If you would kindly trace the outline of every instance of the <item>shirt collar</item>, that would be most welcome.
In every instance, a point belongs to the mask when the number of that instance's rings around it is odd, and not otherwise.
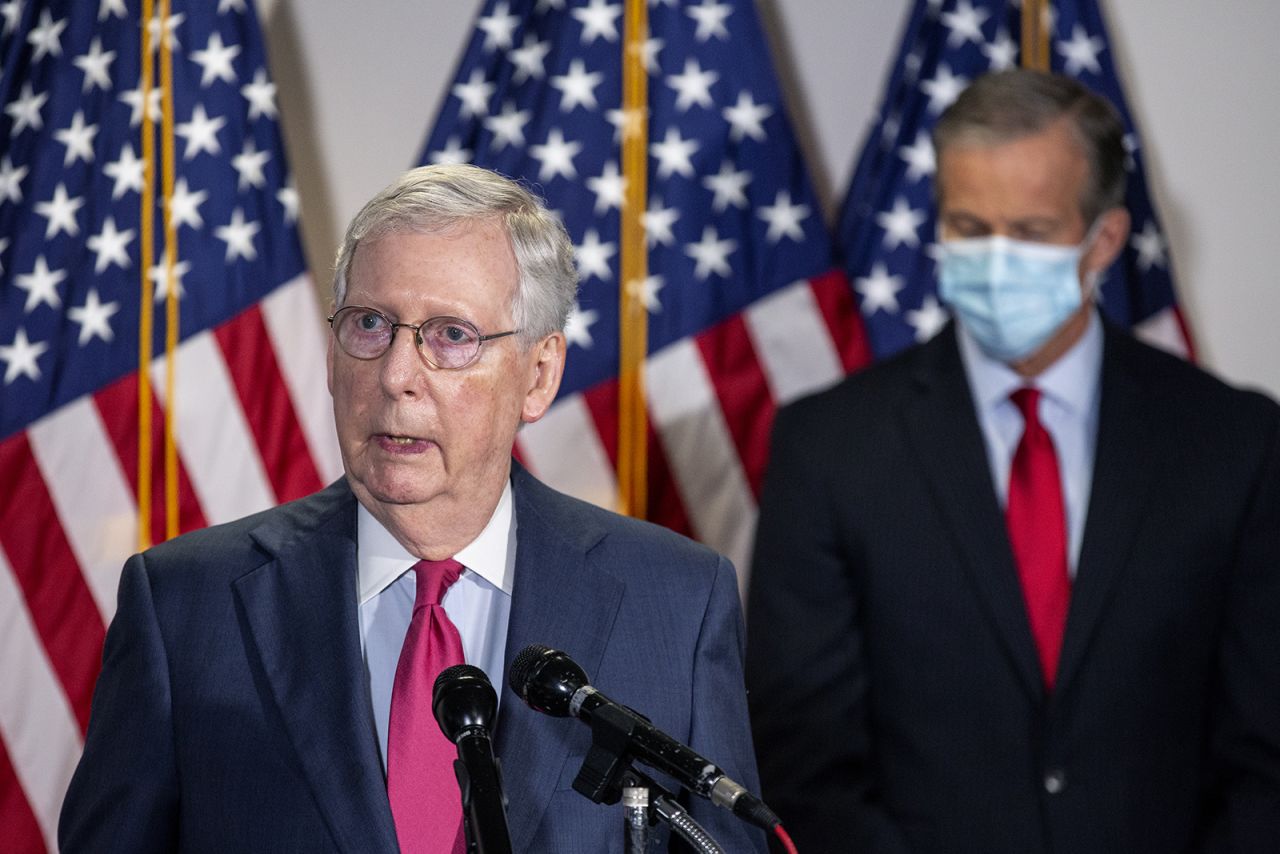
[[[1085,333],[1071,348],[1030,383],[1051,400],[1076,414],[1091,412],[1098,392],[1102,360],[1104,335],[1097,311],[1091,311]],[[985,354],[960,323],[955,323],[961,357],[976,404],[982,411],[990,411],[1007,400],[1012,392],[1029,383],[1004,363]]]
[[[359,603],[363,604],[383,591],[418,561],[363,505],[358,503],[357,554]],[[509,551],[515,540],[511,484],[507,481],[496,507],[487,524],[477,537],[454,556],[457,561],[495,587],[510,595],[512,587],[511,570],[515,562],[509,559]]]

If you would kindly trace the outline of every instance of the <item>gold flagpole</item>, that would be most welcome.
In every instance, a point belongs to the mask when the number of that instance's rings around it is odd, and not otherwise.
[[[169,202],[173,195],[175,180],[175,157],[172,52],[163,27],[169,16],[170,0],[161,0],[161,25],[159,29],[162,99],[163,226],[165,242],[164,275],[166,299],[166,353],[164,445],[166,520],[166,538],[176,537],[180,532],[176,438],[176,360],[180,326],[179,301],[175,279],[175,268],[178,258],[177,229],[172,217]]]
[[[627,0],[625,35],[622,60],[624,128],[622,142],[622,162],[625,187],[621,211],[619,312],[620,320],[618,486],[620,511],[644,519],[647,508],[647,416],[644,387],[644,364],[647,353],[647,315],[643,300],[642,284],[647,277],[647,252],[642,217],[645,209],[647,190],[647,75],[643,50],[647,35],[647,0]]]
[[[154,239],[155,148],[154,127],[149,107],[154,78],[150,25],[154,12],[153,0],[142,0],[141,51],[141,149],[144,166],[142,195],[140,202],[140,298],[138,374],[138,458],[137,500],[138,518],[138,549],[143,550],[151,545],[152,470],[150,365],[152,358],[154,317],[154,296],[149,274],[153,261]]]
[[[1050,71],[1050,55],[1049,51],[1050,37],[1049,26],[1051,10],[1051,0],[1022,0],[1021,64],[1023,68],[1042,71]]]

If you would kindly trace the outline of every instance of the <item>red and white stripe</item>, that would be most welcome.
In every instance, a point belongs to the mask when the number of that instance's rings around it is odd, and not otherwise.
[[[0,600],[0,827],[5,828],[5,850],[55,851],[57,813],[82,746],[106,628],[113,616],[119,569],[137,546],[137,376],[132,375],[64,406],[0,444]],[[325,379],[324,330],[311,280],[302,275],[214,330],[191,336],[177,348],[176,435],[178,449],[180,518],[182,531],[229,520],[313,492],[342,473]],[[163,358],[152,364],[154,472],[152,526],[154,540],[163,538],[165,514],[161,472],[165,402]]]

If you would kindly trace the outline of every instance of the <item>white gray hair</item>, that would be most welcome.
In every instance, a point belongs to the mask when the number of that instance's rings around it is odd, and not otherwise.
[[[513,180],[486,169],[467,164],[429,165],[410,170],[367,202],[348,227],[336,257],[333,289],[335,307],[343,306],[355,251],[361,242],[403,232],[441,234],[470,223],[489,220],[501,223],[511,243],[519,275],[511,310],[519,338],[526,347],[549,334],[563,330],[577,295],[578,280],[572,245],[563,225],[538,197]]]

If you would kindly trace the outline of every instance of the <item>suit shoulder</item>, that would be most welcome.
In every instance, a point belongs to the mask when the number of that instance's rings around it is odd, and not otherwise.
[[[324,523],[353,499],[344,481],[340,480],[325,489],[302,498],[233,520],[186,533],[148,549],[143,554],[151,575],[174,571],[188,572],[194,567],[220,568],[226,572],[245,568],[256,554],[265,557],[252,533],[267,528],[277,532],[293,532],[292,536],[300,536]]]
[[[1108,344],[1115,348],[1116,356],[1131,366],[1144,386],[1189,419],[1201,419],[1218,424],[1233,420],[1242,424],[1266,425],[1272,429],[1280,420],[1280,404],[1262,391],[1234,386],[1209,371],[1181,358],[1123,333],[1117,333],[1109,337]]]
[[[829,429],[846,430],[849,424],[868,418],[877,418],[906,395],[923,365],[937,357],[945,342],[933,342],[913,347],[854,372],[828,388],[797,399],[778,410],[777,419],[782,428],[812,430],[824,425]]]
[[[525,518],[533,517],[560,536],[574,541],[576,546],[585,552],[603,548],[654,561],[656,566],[668,566],[685,572],[690,567],[715,568],[723,558],[714,550],[683,535],[650,522],[625,516],[563,493],[543,483],[522,468],[515,473],[514,484],[518,495],[517,508],[524,516],[517,516],[517,524],[525,524]]]

